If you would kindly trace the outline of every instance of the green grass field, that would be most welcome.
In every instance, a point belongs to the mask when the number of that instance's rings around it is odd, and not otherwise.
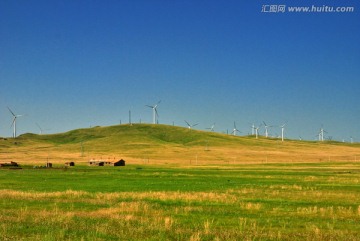
[[[0,138],[0,162],[17,161],[23,169],[0,168],[0,240],[194,240],[360,240],[360,145],[347,143],[302,141],[259,138],[252,136],[234,136],[163,125],[136,124],[132,126],[124,125],[83,129],[52,135],[25,134],[16,139]],[[126,167],[91,167],[87,165],[89,159],[117,160],[121,158],[126,160]],[[44,165],[48,161],[53,163],[53,168],[33,168],[34,165]],[[76,167],[64,168],[64,161],[75,161]]]
[[[198,166],[181,167],[177,166],[130,165],[123,167],[99,167],[77,166],[69,168],[37,169],[23,167],[19,170],[7,169],[0,170],[0,236],[5,240],[360,240],[360,163],[322,163],[320,164],[269,164],[214,166],[210,167]]]

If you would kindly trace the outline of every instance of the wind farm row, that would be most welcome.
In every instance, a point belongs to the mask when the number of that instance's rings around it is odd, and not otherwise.
[[[233,121],[233,126],[230,130],[228,129],[219,132],[225,134],[236,136],[247,135],[252,135],[257,139],[261,137],[264,138],[276,138],[282,141],[286,141],[286,134],[287,122],[283,123],[279,125],[268,125],[265,121],[261,121],[258,125],[248,123],[251,131],[244,133],[238,129],[236,122],[237,121]],[[17,124],[18,118],[27,116],[23,114],[18,114],[9,107],[7,107],[9,113],[12,117],[11,127],[12,129],[12,137],[15,138],[17,137]],[[314,133],[313,140],[322,142],[327,140],[330,141],[332,140],[332,136],[328,135],[328,131],[326,131],[322,125],[317,133]],[[144,106],[152,110],[152,124],[159,124],[159,115],[158,108],[162,100],[160,100],[154,104],[150,105],[150,104]],[[192,123],[188,120],[184,120],[185,127],[186,127],[190,130],[195,127],[199,125],[199,123]],[[214,123],[210,126],[204,129],[211,132],[215,132],[216,127],[216,123]],[[39,130],[39,134],[41,135],[49,129],[43,129],[38,123],[34,123]],[[354,139],[352,136],[346,140],[343,139],[340,141],[345,142],[354,143]],[[133,124],[131,116],[131,110],[129,110],[129,119],[128,123]],[[304,140],[300,135],[298,140]],[[141,118],[138,123],[142,123]],[[175,125],[173,120],[172,125]],[[120,122],[121,125],[121,119]]]
[[[257,140],[261,136],[268,138],[277,138],[282,140],[280,141],[285,141],[285,128],[287,124],[286,122],[282,124],[278,125],[268,125],[264,120],[260,125],[251,124],[251,133]],[[156,104],[150,105],[144,105],[152,109],[152,116],[153,124],[159,124],[159,115],[157,109],[162,100],[159,100]],[[324,135],[328,133],[321,125],[321,127],[318,132],[314,136],[314,140],[323,141],[327,140],[331,141],[333,137]],[[235,120],[233,123],[233,128],[231,132],[227,129],[226,132],[221,132],[227,134],[236,136],[242,133],[237,127]],[[184,121],[189,130],[190,129],[200,124],[198,123],[191,123],[185,119]],[[279,128],[281,135],[275,134],[271,135],[270,130],[275,128]],[[204,128],[214,133],[215,129],[216,123],[214,123],[209,127]],[[131,123],[131,111],[129,111],[129,123]],[[350,137],[349,140],[350,143],[354,143],[353,137]],[[304,140],[300,135],[298,140]],[[345,139],[342,139],[342,142],[346,142]],[[246,134],[250,136],[250,132]],[[173,124],[174,126],[174,121]]]
[[[157,109],[161,101],[160,99],[156,104],[152,105],[146,105],[146,107],[148,107],[152,109],[152,115],[153,124],[159,124],[158,120],[159,116]],[[262,126],[262,124],[258,126],[253,125],[252,123],[251,132],[252,130],[251,135],[255,135],[256,138],[260,137],[259,136],[259,130]],[[264,126],[265,130],[265,136],[266,138],[270,137],[268,132],[269,128],[273,127],[275,126],[270,126],[268,125],[263,121]],[[235,136],[239,133],[241,133],[241,131],[237,129],[236,124],[234,120],[234,125],[231,134]],[[189,129],[191,129],[199,124],[199,123],[190,124],[189,121],[185,120],[184,121]],[[281,140],[284,141],[284,135],[285,125],[287,124],[280,125],[281,129]],[[211,131],[215,131],[215,127],[216,123],[212,123],[211,127],[204,128]],[[131,123],[131,111],[129,111],[129,123]],[[229,134],[228,130],[226,134]],[[323,138],[322,141],[324,141]]]

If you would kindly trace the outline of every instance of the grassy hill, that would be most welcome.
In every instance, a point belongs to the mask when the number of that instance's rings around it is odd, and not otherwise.
[[[118,125],[106,127],[97,127],[73,130],[65,133],[48,135],[24,134],[15,139],[0,139],[0,161],[14,161],[34,163],[43,163],[47,161],[62,163],[66,161],[86,162],[91,159],[116,160],[122,158],[131,163],[160,163],[207,164],[224,163],[235,164],[254,162],[302,162],[325,161],[345,161],[357,159],[356,155],[360,155],[360,145],[336,142],[321,142],[286,140],[282,143],[281,140],[261,137],[257,139],[253,136],[234,136],[211,132],[201,131],[179,127],[164,125],[135,124],[131,125]]]

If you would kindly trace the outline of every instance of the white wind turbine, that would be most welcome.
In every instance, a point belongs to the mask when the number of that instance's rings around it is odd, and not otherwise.
[[[157,118],[158,116],[157,108],[161,101],[161,100],[157,102],[158,103],[152,106],[148,105],[145,105],[150,108],[152,108],[153,112],[153,124],[156,124],[157,122],[156,116]]]
[[[324,141],[324,133],[328,133],[322,128],[324,127],[321,127],[319,133],[319,141]]]
[[[197,123],[192,125],[185,120],[186,123],[189,129],[190,129],[195,126],[199,124]]]
[[[265,137],[268,138],[268,128],[272,127],[273,126],[268,126],[263,120],[263,122],[265,129]]]
[[[214,131],[215,123],[210,127],[205,129],[207,129],[213,132]]]
[[[37,122],[36,124],[39,129],[39,135],[45,134],[44,133],[44,131],[47,131],[52,129],[45,129],[45,130],[41,128],[41,127]]]
[[[321,139],[321,132],[319,131],[320,132],[316,135],[314,136],[317,137],[318,141],[321,141],[322,137]],[[316,139],[315,138],[315,140],[316,140]]]
[[[237,129],[236,124],[234,121],[234,127],[232,133],[235,137],[236,135],[236,133],[239,132],[239,133],[241,132]]]
[[[36,124],[40,131],[39,134],[42,135],[43,131],[43,130],[37,122]]]
[[[13,116],[13,119],[11,127],[12,125],[13,127],[13,138],[16,138],[16,122],[17,118],[22,116],[24,115],[18,115],[14,114],[14,112],[8,107],[7,107],[10,112]]]
[[[323,141],[323,130],[321,127],[318,135],[319,135],[319,141]]]
[[[254,126],[254,128],[256,139],[258,139],[258,133],[261,126],[261,125],[257,127]]]
[[[251,128],[252,132],[252,135],[256,134],[255,133],[255,127],[254,122],[251,127],[252,129]]]
[[[284,133],[285,125],[287,124],[284,124],[280,126],[281,130],[281,138],[283,142],[284,140]]]

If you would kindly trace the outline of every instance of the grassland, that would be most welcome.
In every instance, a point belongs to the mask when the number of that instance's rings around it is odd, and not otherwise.
[[[235,165],[212,167],[177,167],[142,165],[119,167],[93,167],[81,166],[65,169],[42,169],[0,170],[0,236],[5,240],[360,240],[360,163],[323,163],[321,164],[256,164],[241,166]]]
[[[360,152],[360,143],[354,144],[335,142],[321,142],[286,140],[282,143],[279,139],[263,138],[257,139],[253,136],[234,136],[211,132],[192,130],[185,128],[163,125],[133,124],[135,125],[120,125],[105,127],[98,127],[74,130],[69,132],[51,135],[24,134],[16,139],[0,139],[0,160],[17,161],[43,164],[48,161],[55,163],[63,163],[67,161],[81,162],[85,163],[91,159],[107,159],[112,160],[122,158],[134,164],[150,163],[155,164],[201,164],[205,165],[231,163],[235,164],[248,163],[310,162],[329,161],[356,161]]]
[[[360,149],[358,143],[353,145],[333,142],[321,143],[289,140],[280,143],[277,139],[256,139],[252,136],[238,137],[160,125],[142,125],[97,127],[53,135],[41,135],[27,134],[15,139],[0,140],[0,161],[18,161],[23,169],[0,168],[0,240],[239,240],[360,240],[360,161],[356,160]],[[123,158],[127,161],[126,167],[92,167],[85,165],[90,158],[114,159]],[[38,164],[45,164],[46,160],[54,163],[54,168],[32,168]],[[63,161],[76,161],[76,167],[64,168]]]

